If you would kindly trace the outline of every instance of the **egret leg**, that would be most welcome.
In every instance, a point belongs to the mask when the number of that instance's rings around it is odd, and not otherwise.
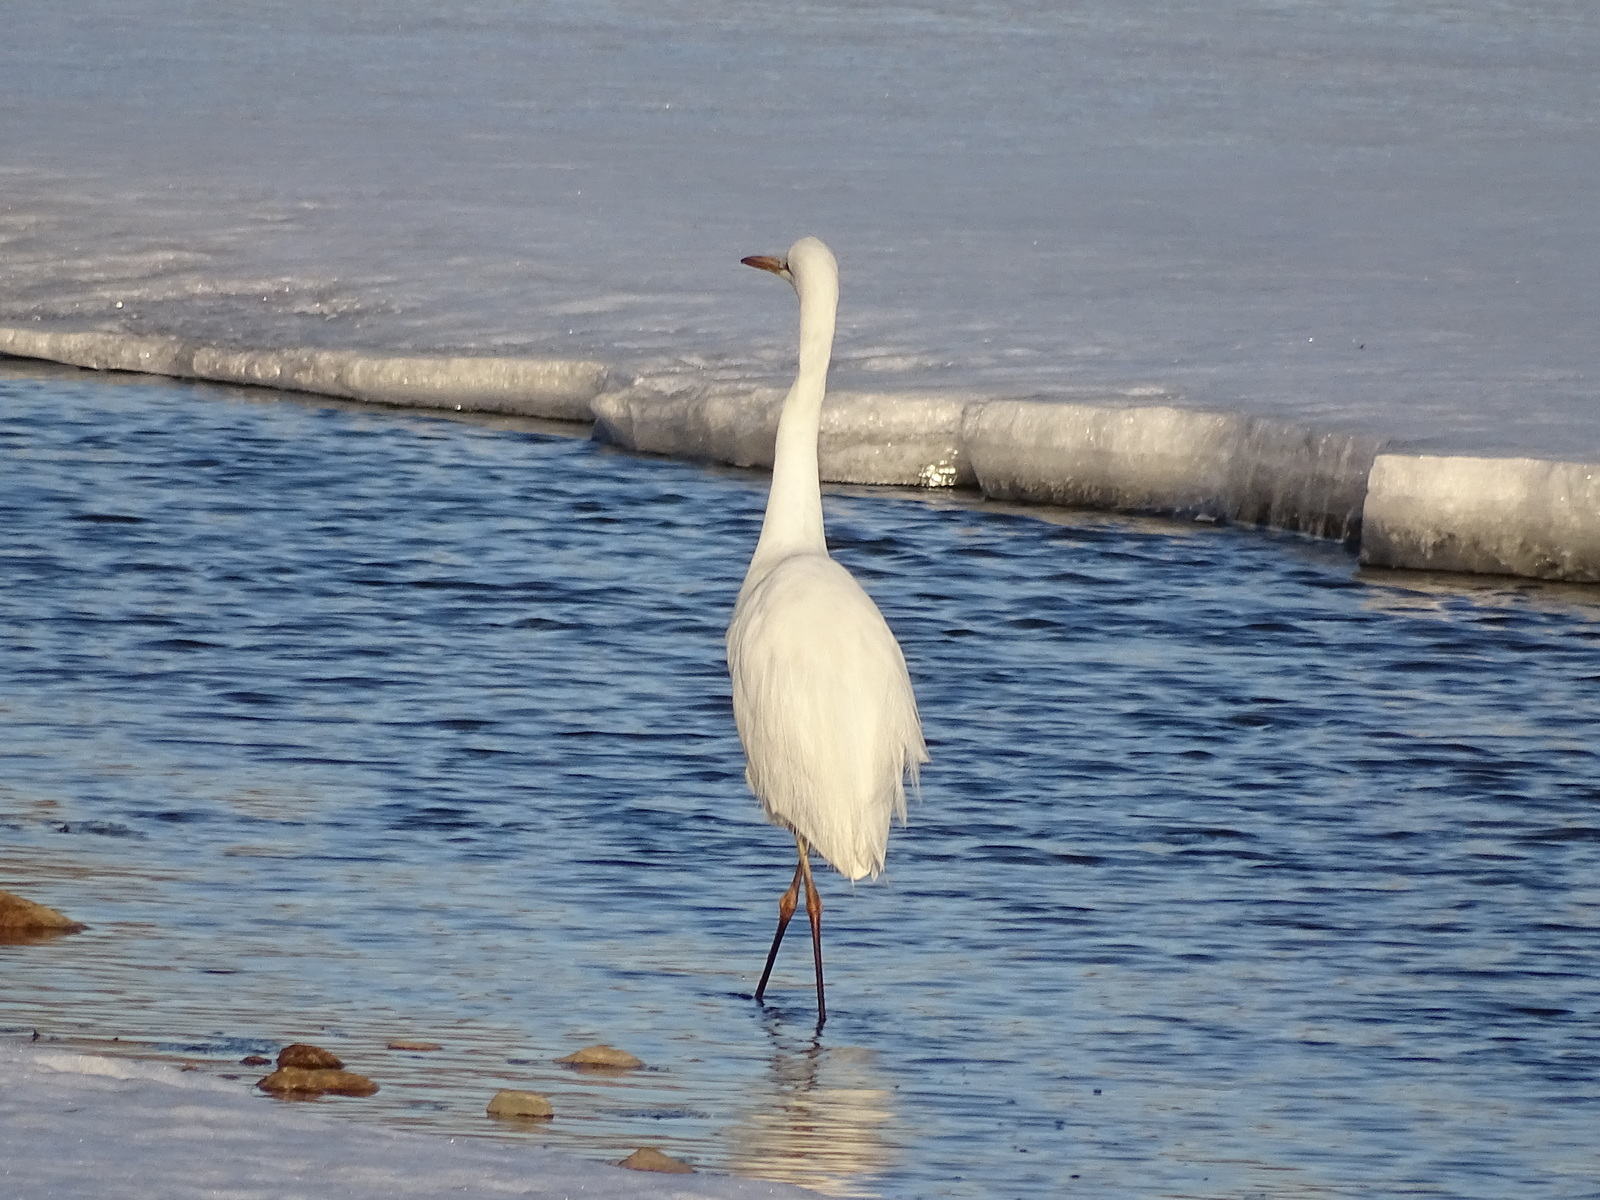
[[[779,921],[775,934],[755,996],[758,1003],[762,1001],[784,934],[797,905],[798,893],[801,884],[803,870],[806,865],[804,852],[791,884],[779,900]]]
[[[809,849],[802,841],[801,848],[800,870],[803,875],[806,889],[806,905],[811,928],[814,956],[818,1012],[818,1029],[820,1030],[826,1019],[821,938],[821,916],[822,904],[819,891],[814,882],[809,863]]]

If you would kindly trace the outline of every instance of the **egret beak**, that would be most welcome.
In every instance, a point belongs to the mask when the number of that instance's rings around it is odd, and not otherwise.
[[[758,255],[742,258],[741,262],[745,265],[773,273],[787,280],[793,280],[785,260],[774,256]]]

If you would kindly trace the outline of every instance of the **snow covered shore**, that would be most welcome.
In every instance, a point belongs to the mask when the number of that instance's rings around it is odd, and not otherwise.
[[[583,1196],[601,1200],[798,1200],[817,1194],[788,1185],[701,1175],[651,1175],[586,1161],[540,1148],[399,1133],[337,1119],[313,1105],[293,1106],[251,1094],[248,1086],[160,1064],[0,1043],[0,1194],[11,1200],[50,1200],[92,1196],[104,1200],[198,1200],[225,1195],[235,1200],[282,1200],[285,1196],[329,1200],[440,1200],[461,1195],[523,1197],[554,1200]]]

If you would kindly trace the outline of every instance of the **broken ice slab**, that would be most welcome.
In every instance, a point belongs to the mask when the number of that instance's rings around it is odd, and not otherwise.
[[[818,463],[822,479],[829,482],[916,486],[969,486],[975,481],[959,443],[962,414],[974,397],[954,393],[829,391],[822,408]],[[668,393],[644,385],[597,396],[592,405],[597,423],[596,436],[633,450],[683,458],[771,469],[778,417],[787,391],[781,388],[717,387]]]
[[[1319,431],[1281,421],[1238,413],[1203,412],[1163,405],[1126,407],[1030,400],[1000,400],[971,405],[963,420],[961,445],[984,494],[998,499],[1255,524],[1353,542],[1359,535],[1367,473],[1381,443],[1369,437]]]
[[[245,349],[210,346],[179,338],[141,336],[109,331],[69,331],[0,327],[0,353],[52,361],[97,370],[123,370],[209,381],[263,386],[410,407],[503,413],[557,420],[590,421],[589,401],[606,385],[607,369],[590,361],[507,357],[437,356],[396,356],[347,350],[279,349]]]
[[[1361,549],[1363,564],[1387,567],[1514,575],[1579,582],[1600,582],[1600,464],[1528,459],[1383,454],[1378,456],[1371,471]]]

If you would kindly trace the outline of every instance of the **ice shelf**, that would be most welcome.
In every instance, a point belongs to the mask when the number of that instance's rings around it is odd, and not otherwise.
[[[1367,472],[1380,444],[1373,438],[1319,431],[1263,417],[1189,410],[1165,405],[1122,407],[1040,401],[992,401],[970,407],[963,420],[961,445],[986,496],[1017,501],[1238,522],[1291,530],[1353,542],[1359,534]]]
[[[1370,566],[1516,575],[1579,582],[1600,582],[1600,465],[1535,459],[1389,454],[1379,440],[1244,413],[1199,411],[1165,404],[1130,405],[1122,393],[1066,400],[1002,399],[971,392],[839,391],[828,393],[822,412],[818,465],[828,482],[931,487],[974,486],[993,499],[1256,525],[1344,541]],[[173,337],[0,327],[0,353],[80,366],[285,389],[409,407],[495,412],[594,424],[594,437],[638,452],[769,469],[784,392],[783,388],[721,383],[701,387],[636,380],[605,390],[614,377],[602,363],[581,360],[451,356],[394,356],[347,350],[226,348]]]
[[[1360,557],[1365,564],[1388,567],[1515,575],[1580,582],[1600,582],[1600,464],[1508,458],[1382,454],[1372,464]]]
[[[558,420],[591,421],[589,402],[606,384],[608,373],[603,364],[580,360],[455,356],[394,356],[342,350],[227,348],[171,337],[152,337],[102,331],[59,331],[0,326],[0,353],[53,361],[89,369],[135,371],[206,381],[265,386],[401,406],[505,413]]]
[[[961,418],[974,397],[956,394],[829,391],[822,408],[818,463],[822,479],[830,482],[919,486],[971,486],[975,481],[960,444]],[[672,394],[640,386],[601,395],[593,402],[598,437],[637,451],[741,466],[771,468],[783,388],[718,387]]]

